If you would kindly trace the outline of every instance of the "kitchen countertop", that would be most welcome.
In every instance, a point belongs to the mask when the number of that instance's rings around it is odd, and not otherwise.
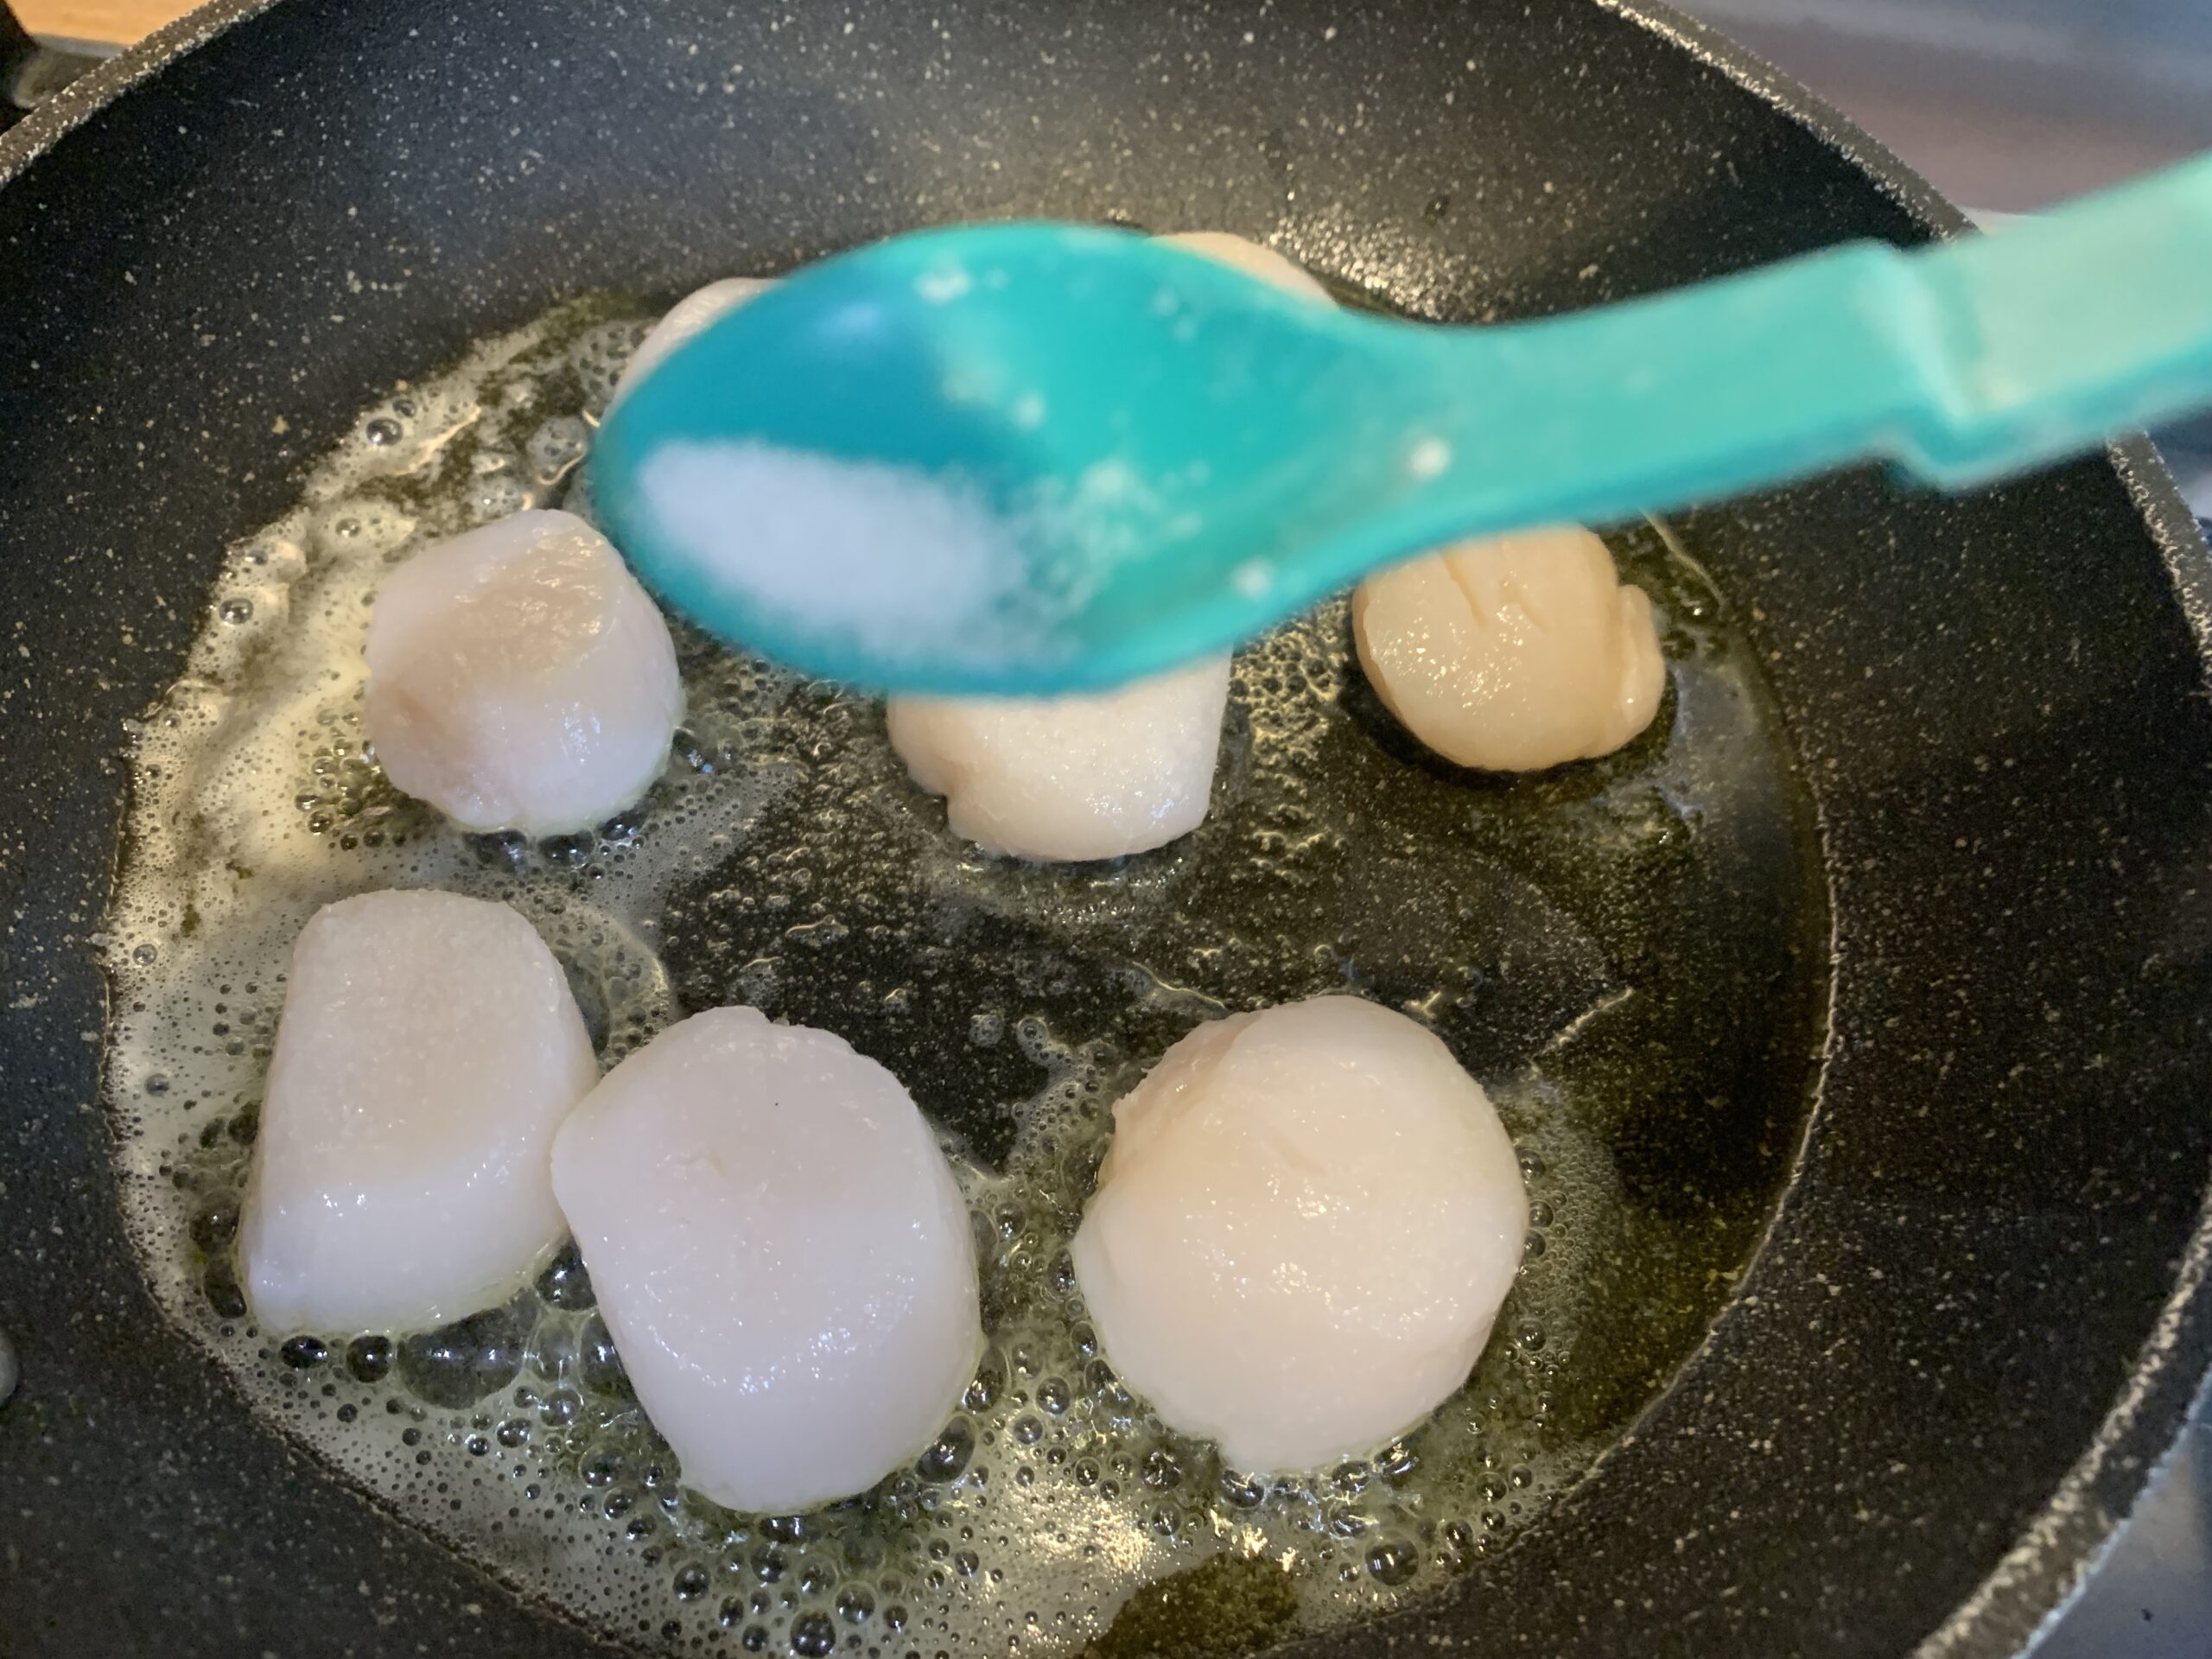
[[[34,34],[64,41],[91,42],[131,42],[193,9],[198,0],[15,0],[14,9],[25,28]]]

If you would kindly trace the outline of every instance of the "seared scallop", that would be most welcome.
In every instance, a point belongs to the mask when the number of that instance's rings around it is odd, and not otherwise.
[[[532,835],[573,832],[607,818],[637,802],[662,769],[684,702],[671,637],[659,611],[603,536],[569,512],[532,510],[425,547],[386,579],[377,596],[367,636],[366,726],[377,754],[395,785],[429,802],[468,830],[518,830]]]
[[[1568,526],[1460,543],[1373,575],[1360,585],[1352,601],[1355,637],[1362,665],[1382,701],[1421,743],[1461,766],[1501,771],[1532,770],[1609,753],[1648,727],[1662,700],[1666,673],[1649,599],[1639,588],[1621,584],[1610,551],[1587,530]]]
[[[264,1331],[341,1332],[428,1327],[478,1311],[504,1297],[560,1241],[563,1224],[552,1192],[550,1156],[555,1129],[598,1079],[593,1047],[562,969],[527,920],[505,906],[437,891],[380,891],[342,900],[318,911],[299,934],[266,1084],[238,1234],[245,1289]]]
[[[1354,595],[1355,636],[1363,667],[1386,704],[1422,743],[1460,765],[1494,770],[1531,770],[1612,752],[1642,732],[1656,712],[1665,671],[1648,599],[1638,588],[1621,585],[1609,551],[1588,531],[1572,526],[1457,544],[1368,579]],[[1304,270],[1271,249],[1224,232],[1191,232],[1163,238],[1324,304],[1331,302],[1325,289]]]
[[[1114,1136],[1071,1250],[1077,1281],[1110,1363],[1176,1430],[1215,1440],[1230,1465],[1248,1474],[1306,1468],[1367,1451],[1418,1422],[1460,1386],[1484,1347],[1520,1262],[1529,1211],[1514,1147],[1484,1093],[1432,1033],[1402,1014],[1350,996],[1325,996],[1205,1024],[1178,1042],[1114,1111]]]
[[[829,1032],[773,1025],[751,1008],[728,1007],[687,1019],[616,1066],[558,1133],[553,1179],[606,1319],[642,1405],[677,1455],[688,1485],[738,1510],[788,1513],[861,1491],[925,1448],[945,1425],[981,1351],[977,1282],[969,1214],[933,1134],[896,1077]]]

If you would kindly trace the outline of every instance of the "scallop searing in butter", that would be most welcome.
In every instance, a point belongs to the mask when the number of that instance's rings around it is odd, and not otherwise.
[[[369,738],[392,784],[435,806],[467,830],[563,834],[593,826],[636,803],[663,769],[684,699],[667,624],[612,545],[585,521],[563,511],[528,511],[426,547],[383,581],[367,630],[365,715]]]
[[[339,1333],[432,1327],[500,1300],[559,1240],[563,1228],[550,1177],[553,1132],[599,1077],[593,1048],[563,969],[527,920],[506,906],[445,892],[385,890],[344,899],[321,909],[299,933],[266,1084],[238,1235],[242,1274],[255,1317],[265,1331]]]
[[[686,1484],[738,1510],[790,1514],[862,1491],[927,1446],[945,1426],[982,1350],[974,1243],[968,1211],[933,1133],[895,1077],[829,1032],[772,1024],[751,1007],[704,1011],[673,1027],[615,1068],[560,1129],[554,1152],[554,1185],[585,1260],[598,1302],[641,1405],[678,1457]]]
[[[1230,658],[1223,655],[1103,694],[1039,699],[893,698],[889,704],[889,734],[917,784],[945,798],[951,830],[990,851],[1048,861],[1098,860],[1149,850],[1195,830],[1207,811],[1230,677]],[[1322,304],[1332,302],[1322,285],[1281,254],[1232,234],[1198,231],[1167,236],[1165,241]]]
[[[919,787],[945,798],[950,830],[992,852],[1039,860],[1075,861],[1110,858],[1150,850],[1196,829],[1208,811],[1230,678],[1230,659],[1224,655],[1105,693],[1037,699],[893,698],[887,718],[891,741]]]
[[[1110,1364],[1174,1429],[1216,1440],[1228,1465],[1249,1475],[1306,1468],[1368,1451],[1419,1421],[1461,1385],[1484,1347],[1521,1262],[1529,1209],[1514,1147],[1484,1093],[1433,1033],[1404,1015],[1351,996],[1329,995],[1205,1024],[1174,1045],[1114,1112],[1114,1137],[1071,1251],[1079,1286]]]
[[[1352,613],[1359,661],[1382,701],[1421,742],[1460,766],[1502,771],[1533,770],[1610,753],[1649,725],[1664,692],[1666,671],[1649,601],[1638,588],[1621,584],[1611,555],[1595,534],[1572,525],[1463,542],[1366,578],[1355,592]]]

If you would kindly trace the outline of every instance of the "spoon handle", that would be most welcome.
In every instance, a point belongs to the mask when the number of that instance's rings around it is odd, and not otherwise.
[[[1987,236],[1969,237],[1926,252],[1895,257],[1923,296],[1924,345],[1918,355],[1924,391],[1912,444],[1899,458],[1938,482],[1969,481],[2078,450],[2124,429],[2153,423],[2202,404],[2212,392],[2212,156],[2205,156]]]
[[[1453,464],[1408,506],[1425,532],[1461,533],[1554,518],[1600,521],[1775,485],[1869,456],[1886,456],[1934,483],[1961,486],[2089,448],[2111,435],[2212,403],[2212,156],[2001,229],[1910,251],[1858,242],[1704,284],[1545,321],[1466,332],[1421,370],[1402,359],[1402,382],[1427,379],[1439,435],[1452,440]],[[1420,331],[1401,328],[1376,341],[1384,359],[1422,351]],[[1370,558],[1393,538],[1387,530],[1357,556]]]

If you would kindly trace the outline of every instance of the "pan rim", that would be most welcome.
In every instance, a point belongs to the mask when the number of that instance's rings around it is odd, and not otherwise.
[[[2032,1644],[2067,1610],[2112,1547],[2130,1510],[2174,1453],[2181,1427],[2212,1371],[2212,1194],[2207,1194],[2159,1315],[2094,1435],[2005,1554],[1915,1650],[1921,1659],[1971,1659],[2015,1653]],[[1586,0],[1694,58],[1829,148],[1931,235],[1951,237],[1971,228],[1967,217],[1885,145],[1795,78],[1718,31],[1656,0]],[[88,72],[0,137],[0,189],[21,177],[72,131],[198,47],[281,3],[283,0],[210,0]],[[2212,550],[2149,438],[2137,434],[2107,445],[2106,455],[2157,550],[2197,650],[2201,671],[2212,663]]]
[[[209,0],[105,60],[36,106],[0,137],[0,188],[12,183],[63,137],[112,104],[118,96],[149,79],[188,53],[251,17],[281,3],[281,0]]]

